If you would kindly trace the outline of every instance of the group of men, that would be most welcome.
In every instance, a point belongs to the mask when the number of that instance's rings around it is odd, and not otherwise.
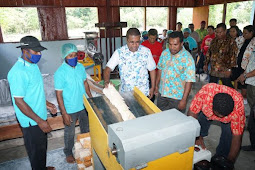
[[[25,145],[31,165],[32,169],[36,170],[51,169],[56,169],[53,167],[46,167],[47,135],[52,129],[47,121],[47,113],[46,106],[52,114],[56,114],[57,110],[56,106],[50,102],[46,101],[43,84],[43,79],[37,63],[41,60],[42,51],[47,49],[41,45],[37,38],[30,36],[25,36],[20,41],[20,46],[16,47],[21,49],[21,56],[9,72],[7,77],[9,82],[13,105],[16,113],[17,118],[22,128]],[[88,95],[88,97],[92,97],[86,77],[85,69],[82,64],[77,62],[77,47],[73,44],[69,43],[62,46],[62,56],[63,62],[54,75],[55,89],[58,103],[63,119],[65,127],[64,132],[64,142],[65,144],[64,151],[67,163],[74,163],[75,161],[72,151],[74,145],[75,125],[77,120],[79,119],[81,133],[85,133],[89,131],[88,117],[83,102],[83,95]]]
[[[157,30],[151,29],[148,33],[148,39],[140,45],[140,31],[136,28],[130,28],[126,33],[127,44],[121,47],[115,51],[104,69],[104,74],[105,88],[110,82],[110,73],[118,65],[121,82],[120,92],[132,91],[135,86],[139,88],[143,93],[151,99],[157,95],[157,105],[162,111],[175,108],[185,113],[187,104],[187,100],[192,87],[192,83],[196,81],[195,76],[195,63],[193,58],[189,52],[184,48],[184,37],[182,32],[178,31],[174,31],[168,35],[168,48],[162,51],[162,45],[156,41],[157,37]],[[226,25],[222,23],[217,25],[216,32],[216,38],[212,40],[211,45],[206,55],[208,59],[205,62],[205,71],[210,61],[211,65],[211,74],[210,83],[204,86],[195,96],[188,111],[188,115],[198,119],[201,126],[201,135],[195,142],[205,148],[203,137],[207,136],[209,127],[212,120],[220,121],[222,130],[221,138],[215,154],[226,157],[230,161],[235,162],[241,145],[242,136],[245,124],[245,119],[243,99],[241,95],[235,90],[226,86],[231,86],[229,69],[234,65],[235,49],[235,45],[226,36]],[[27,36],[20,40],[20,46],[22,54],[8,74],[8,78],[14,107],[18,120],[21,125],[24,137],[26,149],[33,169],[45,169],[46,165],[47,133],[51,131],[51,128],[47,121],[47,113],[46,106],[54,115],[57,111],[56,106],[46,100],[43,89],[43,82],[41,74],[37,64],[41,57],[41,51],[46,50],[35,37]],[[54,79],[56,94],[59,106],[65,126],[64,139],[65,137],[65,146],[64,151],[67,162],[72,163],[75,161],[73,156],[72,149],[74,145],[74,129],[77,119],[79,119],[81,132],[84,133],[89,131],[87,113],[82,102],[83,95],[92,96],[87,82],[85,68],[77,62],[77,47],[73,44],[66,44],[62,46],[62,56],[63,62],[54,75]],[[246,82],[251,82],[252,91],[255,95],[254,85],[255,79],[255,51],[249,64],[249,71],[246,75]],[[217,85],[218,79],[221,79],[224,85]],[[222,65],[217,64],[219,60],[224,61]],[[254,106],[254,94],[252,100]],[[251,120],[254,122],[254,114]],[[52,166],[47,169],[54,169]]]

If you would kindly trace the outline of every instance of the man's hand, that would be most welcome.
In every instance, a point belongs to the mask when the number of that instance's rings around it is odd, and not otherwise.
[[[47,121],[41,119],[38,123],[37,121],[37,123],[41,130],[45,133],[50,133],[48,132],[52,131],[52,129]]]
[[[57,113],[57,109],[55,105],[54,104],[47,101],[46,103],[47,109],[49,109],[52,114],[56,114]]]
[[[150,88],[149,92],[149,96],[148,96],[150,100],[154,95],[154,88]]]
[[[179,102],[178,106],[179,110],[184,110],[186,107],[187,101],[183,99]]]
[[[202,149],[206,149],[204,142],[203,137],[200,136],[196,139],[195,144],[202,147]]]
[[[238,77],[237,81],[238,81],[242,84],[244,84],[245,80],[244,74],[242,74]]]
[[[204,72],[207,72],[208,70],[208,65],[205,64],[203,68]]]
[[[155,95],[158,95],[159,91],[158,85],[157,87],[156,85],[154,92]]]
[[[68,126],[70,126],[73,121],[72,120],[71,116],[66,113],[65,113],[63,114],[62,115],[64,124]]]
[[[105,82],[104,84],[104,88],[108,88],[109,84],[113,85],[113,86],[115,85],[111,83],[113,82],[110,81],[109,82]]]

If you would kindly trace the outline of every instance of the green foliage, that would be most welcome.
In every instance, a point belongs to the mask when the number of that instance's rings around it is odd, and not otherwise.
[[[35,30],[39,30],[39,27],[38,16],[36,8],[0,8],[0,23],[2,30],[4,33],[5,34],[11,34],[18,33],[22,34],[25,33],[29,34],[30,32]]]
[[[140,7],[121,7],[120,10],[120,21],[123,22],[127,22],[127,27],[129,28],[134,27],[139,28],[143,28],[144,22],[144,8]]]
[[[193,12],[193,8],[177,8],[177,22],[181,22],[182,23],[182,27],[183,29],[188,27],[188,24],[192,23]]]
[[[84,30],[85,31],[95,27],[95,23],[99,23],[98,22],[97,8],[66,8],[66,13],[67,23],[68,29],[72,29],[83,28]]]

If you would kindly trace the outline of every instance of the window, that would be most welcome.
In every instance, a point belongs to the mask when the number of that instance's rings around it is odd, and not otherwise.
[[[219,4],[221,5],[210,5],[209,8],[209,14],[208,25],[213,25],[215,27],[218,25],[216,24],[222,23],[223,11],[223,4]]]
[[[127,22],[127,28],[123,28],[123,33],[121,33],[125,36],[128,29],[134,27],[138,28],[140,32],[144,31],[144,12],[145,12],[144,8],[140,7],[120,7],[120,21],[123,22]]]
[[[97,8],[95,7],[92,7],[88,8],[65,8],[66,10],[66,18],[67,22],[68,34],[69,38],[84,38],[85,36],[84,32],[93,31],[97,32],[99,31],[97,27],[95,27],[95,24],[98,23],[98,15]]]
[[[193,8],[177,8],[177,22],[181,22],[182,24],[182,29],[187,28],[189,24],[193,22],[193,18],[192,20],[193,14]]]
[[[226,22],[225,22],[228,28],[229,28],[229,20],[232,18],[236,18],[237,20],[237,25],[241,31],[244,27],[248,25],[252,25],[252,19],[253,13],[251,12],[255,10],[252,10],[252,6],[255,1],[243,1],[245,2],[228,3],[227,6],[226,18]]]
[[[34,36],[41,40],[41,36],[39,26],[39,21],[38,17],[37,10],[36,8],[26,8],[22,7],[22,8],[11,7],[8,7],[4,8],[0,8],[0,23],[4,42],[19,42],[21,38],[25,36],[30,35]]]
[[[157,29],[158,33],[161,34],[162,34],[163,29],[167,29],[168,17],[168,8],[166,7],[147,7],[146,10],[146,30],[148,30],[152,28]]]

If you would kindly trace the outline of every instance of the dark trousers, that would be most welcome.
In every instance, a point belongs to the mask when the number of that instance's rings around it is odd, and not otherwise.
[[[232,134],[231,130],[230,123],[222,123],[221,121],[221,135],[219,143],[216,149],[216,155],[221,156],[229,157],[228,156],[228,155],[230,151],[232,139]],[[201,129],[200,134],[203,138],[204,137],[208,135],[208,131],[210,127],[212,120],[207,120],[207,117],[201,112],[200,111],[198,118],[199,124],[200,122]]]
[[[209,83],[218,83],[219,80],[221,80],[223,85],[225,85],[229,87],[233,88],[233,86],[231,82],[231,78],[221,78],[213,76],[210,75],[210,78]]]
[[[73,155],[72,150],[74,145],[75,127],[76,122],[79,118],[79,124],[81,133],[85,133],[89,132],[89,125],[87,112],[85,109],[81,111],[75,113],[69,114],[71,116],[72,120],[72,122],[70,126],[66,126],[65,124],[64,135],[64,144],[65,142],[64,152],[66,156],[66,157],[72,155]]]
[[[174,108],[182,112],[183,112],[184,114],[186,109],[182,110],[179,110],[178,107],[178,106],[180,102],[180,100],[170,98],[166,97],[162,97],[160,93],[158,95],[157,102],[157,106],[160,110],[164,111],[165,110],[173,109]]]
[[[248,129],[250,136],[250,140],[252,147],[254,147],[255,149],[255,119],[254,115],[255,109],[255,86],[249,85],[247,85],[247,100],[251,109],[249,118],[248,123]]]
[[[47,134],[46,134],[40,129],[38,125],[34,126],[31,126],[26,128],[22,128],[22,129],[24,140],[25,145],[30,162],[31,166],[33,170],[45,170],[46,168],[46,162],[47,144]]]

